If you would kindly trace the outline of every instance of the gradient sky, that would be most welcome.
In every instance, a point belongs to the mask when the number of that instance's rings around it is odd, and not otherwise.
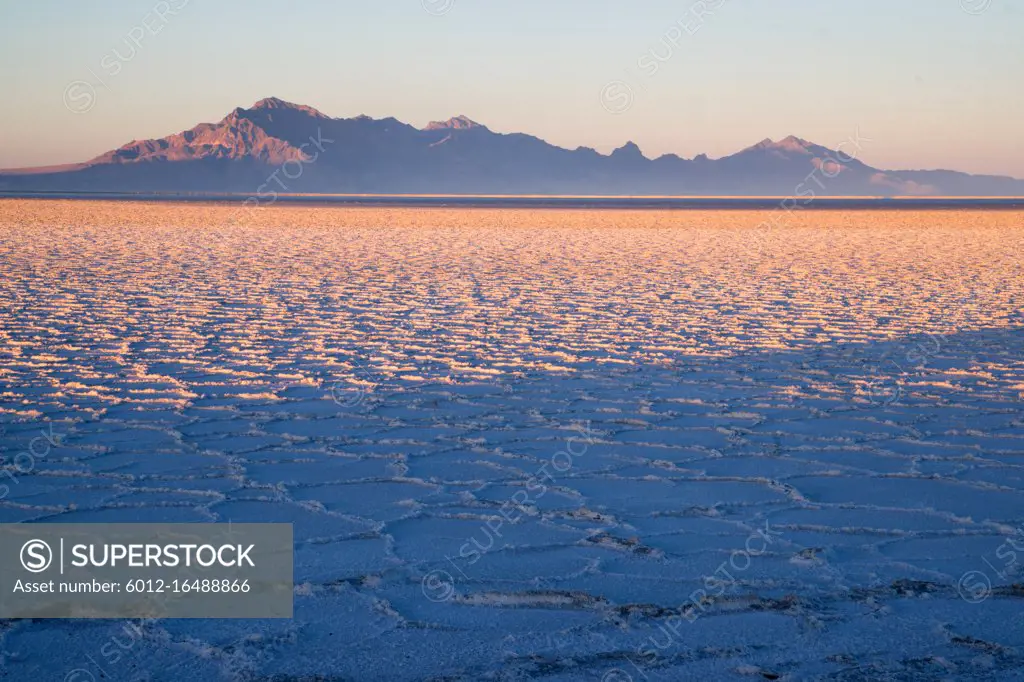
[[[650,158],[664,153],[726,155],[761,140],[793,134],[832,147],[859,132],[866,141],[860,159],[886,169],[941,168],[1024,176],[1024,4],[1017,0],[705,0],[713,14],[696,19],[692,0],[515,0],[389,0],[376,2],[339,0],[165,0],[177,15],[156,16],[157,0],[112,0],[70,3],[64,0],[0,0],[0,80],[7,103],[0,132],[0,168],[82,161],[134,139],[166,136],[271,95],[314,106],[333,116],[393,116],[416,126],[462,113],[500,132],[528,132],[565,147],[592,146],[604,153],[633,139]],[[73,113],[64,105],[67,86],[77,80],[95,86],[95,97],[86,113]],[[628,110],[612,115],[602,105],[601,94],[612,81],[626,82],[633,92],[631,104],[619,84],[605,103]],[[69,93],[72,107],[85,105],[81,83]],[[638,65],[650,62],[660,56],[657,73]]]

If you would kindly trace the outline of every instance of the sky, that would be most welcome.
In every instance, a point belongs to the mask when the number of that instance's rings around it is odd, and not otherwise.
[[[64,0],[0,0],[0,83],[7,103],[0,127],[0,169],[83,161],[135,139],[161,137],[224,117],[231,109],[271,96],[316,107],[330,116],[392,116],[417,126],[463,113],[499,132],[527,132],[564,147],[589,146],[605,153],[632,140],[651,158],[664,154],[725,156],[766,138],[779,139],[791,134],[832,148],[853,136],[865,141],[859,159],[884,169],[941,168],[1024,177],[1024,4],[1018,0],[645,0],[629,3],[619,0],[390,0],[375,2],[340,0],[115,0],[72,2]]]

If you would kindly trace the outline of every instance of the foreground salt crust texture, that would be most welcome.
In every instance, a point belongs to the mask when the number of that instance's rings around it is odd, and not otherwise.
[[[1024,445],[1023,216],[1018,213],[817,212],[791,215],[766,228],[767,213],[430,210],[278,207],[247,213],[229,206],[0,201],[0,455],[17,480],[0,504],[0,521],[291,521],[296,532],[296,615],[293,621],[0,621],[0,677],[16,680],[346,680],[1023,679]],[[32,462],[14,460],[43,429],[60,443]]]

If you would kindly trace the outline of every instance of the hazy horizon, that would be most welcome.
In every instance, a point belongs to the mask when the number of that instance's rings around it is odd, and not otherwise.
[[[1024,65],[1024,51],[1014,38],[1024,26],[1023,9],[1001,0],[950,0],[939,3],[906,2],[895,15],[879,0],[852,7],[821,6],[808,0],[789,0],[767,7],[720,0],[678,4],[655,0],[642,13],[609,3],[566,2],[553,7],[527,2],[512,7],[486,6],[455,0],[406,0],[386,6],[309,2],[284,12],[263,2],[206,6],[186,0],[115,0],[101,7],[59,6],[49,0],[30,5],[10,4],[1,33],[2,74],[15,103],[0,134],[0,169],[82,162],[135,139],[158,138],[221,118],[234,108],[271,96],[314,107],[333,117],[393,117],[417,127],[463,114],[502,133],[523,132],[565,148],[592,147],[605,154],[633,140],[649,159],[664,154],[726,156],[768,137],[776,141],[792,134],[830,148],[858,131],[874,141],[860,160],[890,170],[945,169],[1024,178],[1024,135],[1017,124],[1024,109],[1024,92],[1014,86]]]

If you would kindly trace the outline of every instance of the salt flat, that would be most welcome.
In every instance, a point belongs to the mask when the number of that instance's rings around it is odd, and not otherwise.
[[[1024,214],[1011,212],[704,212],[273,207],[249,212],[227,205],[0,200],[0,451],[7,480],[0,521],[287,521],[296,524],[294,621],[0,621],[0,676],[12,679],[239,680],[805,680],[1024,679],[1024,332]]]

